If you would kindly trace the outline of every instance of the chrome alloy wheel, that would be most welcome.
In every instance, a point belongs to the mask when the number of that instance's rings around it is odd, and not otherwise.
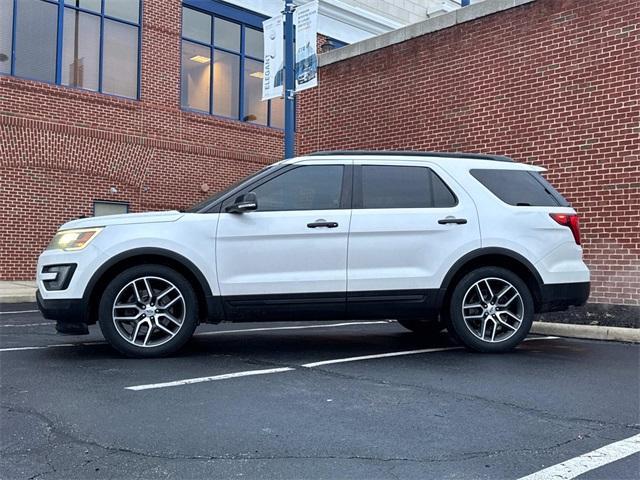
[[[186,312],[186,305],[182,294],[178,288],[170,282],[162,278],[153,276],[146,276],[135,279],[123,287],[116,296],[112,310],[113,321],[119,335],[128,342],[139,347],[156,347],[164,344],[176,336],[183,324]]]
[[[479,280],[468,289],[464,296],[462,308],[462,315],[466,326],[474,336],[485,342],[496,343],[507,340],[517,332],[522,324],[524,316],[524,305],[521,295],[512,284],[501,278],[490,277]]]

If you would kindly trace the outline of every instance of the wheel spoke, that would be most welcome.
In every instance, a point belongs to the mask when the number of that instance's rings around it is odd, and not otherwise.
[[[493,292],[490,286],[488,279],[485,279],[485,284],[489,293],[489,298],[490,300],[493,299]]]
[[[140,318],[140,314],[133,316],[119,316],[115,317],[114,315],[113,319],[116,321],[128,321],[126,322],[134,321],[138,320]]]
[[[148,281],[147,277],[143,277],[145,278],[143,279],[147,293],[148,297],[148,302],[152,302],[153,300],[153,292],[150,287]]]
[[[163,316],[178,326],[179,326],[182,324],[180,320],[179,320],[169,313],[167,312],[163,312],[157,316]]]
[[[149,320],[148,325],[148,329],[144,339],[143,346],[146,346],[150,337],[154,327],[152,323]]]
[[[161,330],[162,330],[172,337],[174,336],[174,333],[163,325],[156,319],[155,326]]]
[[[493,323],[493,330],[491,338],[491,342],[494,342],[495,340],[495,335],[497,330],[498,322],[491,318],[491,319]]]
[[[474,285],[478,293],[480,300],[484,302],[485,300],[485,298],[482,292],[478,283]]]
[[[515,315],[511,312],[507,310],[506,310],[499,312],[510,316],[511,317],[515,320],[519,322],[523,321],[519,317]]]
[[[503,295],[513,288],[511,285],[507,285],[498,293],[496,297],[496,301],[500,299]]]
[[[464,305],[463,308],[465,309],[478,308],[482,308],[482,305],[480,304],[471,304],[467,305]]]
[[[138,336],[140,330],[140,326],[144,323],[144,320],[138,322],[135,327],[134,332],[131,338],[132,343],[136,344],[135,343],[135,342]]]
[[[516,299],[521,296],[520,295],[517,291],[506,303],[500,304],[501,307],[507,307]]]
[[[483,320],[482,325],[482,329],[481,333],[480,338],[484,340],[486,332],[486,330],[487,322],[489,321],[489,317],[487,317]]]
[[[158,295],[156,300],[158,301],[176,288],[172,286],[170,286]],[[181,297],[176,297],[179,298]]]
[[[137,286],[137,280],[132,281],[132,285],[134,292],[136,296],[137,301],[142,304],[143,303],[142,300],[140,293]]]
[[[176,302],[182,299],[182,297],[178,296],[173,299],[166,304],[161,306],[162,309],[166,309],[168,308]]]
[[[513,326],[507,322],[502,319],[500,315],[501,315],[502,312],[496,314],[496,318],[500,324],[501,324],[509,328],[514,331],[517,331],[517,328]]]

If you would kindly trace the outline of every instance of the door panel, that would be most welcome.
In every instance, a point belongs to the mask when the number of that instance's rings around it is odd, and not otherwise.
[[[376,188],[368,188],[372,196],[378,192],[379,197],[368,202],[363,199],[363,192],[367,193],[367,187],[362,187],[363,172],[356,166],[354,206],[374,205],[382,208],[353,208],[349,238],[348,279],[348,292],[349,312],[365,308],[366,298],[356,292],[369,292],[369,296],[376,297],[370,292],[378,292],[382,295],[399,295],[399,301],[404,301],[403,291],[423,294],[423,305],[416,299],[405,299],[419,311],[434,298],[433,290],[438,289],[446,273],[452,264],[465,253],[480,246],[480,235],[476,209],[472,200],[456,182],[437,166],[428,165],[439,181],[429,194],[420,196],[416,191],[413,202],[400,192],[396,197],[381,184]],[[404,195],[415,190],[416,171],[412,171],[403,183]],[[424,167],[425,163],[408,162],[404,164],[396,162],[393,167]],[[419,201],[429,202],[428,205],[447,205],[443,207],[416,208]],[[455,196],[454,202],[445,200],[448,194],[443,189],[447,187]],[[398,205],[407,204],[413,208],[385,208],[393,205],[395,200]],[[384,173],[388,182],[400,181],[391,175]]]

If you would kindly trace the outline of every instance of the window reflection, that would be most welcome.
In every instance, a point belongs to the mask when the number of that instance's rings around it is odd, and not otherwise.
[[[182,105],[189,108],[209,112],[210,84],[210,49],[187,41],[183,41],[182,50],[182,91],[181,95]]]

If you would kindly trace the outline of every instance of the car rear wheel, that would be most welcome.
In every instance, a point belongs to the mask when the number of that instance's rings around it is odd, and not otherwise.
[[[99,324],[104,336],[111,345],[125,355],[135,357],[152,357],[168,355],[177,351],[190,339],[197,325],[197,299],[192,286],[181,274],[170,268],[162,265],[142,265],[127,269],[116,276],[107,286],[100,301],[99,310]]]
[[[534,304],[530,291],[524,281],[516,274],[506,269],[497,267],[481,267],[467,274],[456,285],[450,300],[450,325],[457,340],[470,349],[482,352],[503,352],[511,350],[525,338],[533,324]]]

